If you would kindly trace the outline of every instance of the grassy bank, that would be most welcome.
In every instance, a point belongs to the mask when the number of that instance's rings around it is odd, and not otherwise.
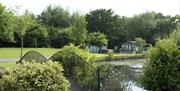
[[[94,55],[97,61],[108,60],[113,60],[126,59],[138,59],[142,57],[144,57],[144,55],[142,54],[110,54],[112,55],[106,54],[100,54],[92,53],[93,57]]]
[[[19,48],[0,48],[0,59],[10,59],[19,58],[20,57],[20,53],[21,49]],[[29,51],[32,50],[33,50],[37,51],[41,53],[47,57],[53,56],[52,55],[60,50],[61,49],[49,48],[24,48],[23,50],[23,54],[24,54]]]
[[[0,67],[7,68],[5,67],[10,67],[16,65],[16,62],[0,62]]]
[[[20,51],[20,48],[0,48],[0,59],[19,59],[20,53],[21,49]],[[49,48],[24,48],[23,50],[23,54],[24,54],[29,51],[32,50],[33,50],[37,51],[41,53],[45,56],[48,57],[52,56],[52,55],[60,50],[61,49]],[[110,57],[115,58],[121,58],[136,57],[141,56],[141,54],[112,54],[114,55]],[[95,58],[97,60],[101,60],[108,59],[109,57],[109,55],[108,54],[104,54],[92,53],[92,54]],[[0,62],[0,67],[7,67],[15,65],[15,62]]]

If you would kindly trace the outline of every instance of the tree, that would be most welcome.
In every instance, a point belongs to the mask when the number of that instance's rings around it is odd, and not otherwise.
[[[143,46],[147,43],[146,42],[144,39],[140,38],[135,38],[135,41],[138,46]]]
[[[83,44],[85,43],[86,35],[87,32],[86,27],[87,23],[83,15],[80,15],[78,12],[74,13],[71,16],[68,10],[66,10],[59,6],[54,6],[53,8],[50,4],[41,14],[39,17],[39,21],[48,28],[49,35],[50,41],[52,47],[62,47],[70,43],[75,43],[77,45]]]
[[[25,45],[29,47],[37,47],[35,48],[40,47],[47,47],[48,46],[47,41],[48,43],[47,37],[48,39],[48,33],[47,29],[43,26],[39,24],[34,24],[30,26],[31,27],[27,29],[25,35],[24,34],[25,39],[24,37],[25,41]]]
[[[124,30],[123,23],[124,22],[120,22],[124,20],[119,17],[119,16],[114,14],[114,12],[110,9],[98,9],[96,10],[91,11],[87,14],[86,15],[86,19],[88,23],[87,26],[87,30],[90,32],[98,32],[98,31],[107,35],[108,40],[109,38],[109,42],[108,44],[110,48],[112,48],[116,45],[117,45],[118,42],[123,42],[125,37],[125,34],[123,30]]]
[[[146,41],[143,39],[139,37],[140,38],[135,38],[135,42],[137,46],[136,53],[142,53],[144,50],[144,46],[146,45]]]
[[[108,37],[104,34],[99,32],[92,32],[94,33],[90,33],[89,36],[88,40],[89,44],[97,46],[99,46],[100,50],[101,53],[101,47],[103,46],[107,46],[108,44],[108,40],[106,38]]]
[[[177,28],[177,25],[175,21],[176,18],[175,17],[167,16],[162,16],[162,17],[158,19],[156,26],[156,28],[154,34],[157,35],[159,36],[157,37],[163,38],[169,36],[169,35],[173,30]]]
[[[144,39],[149,43],[153,43],[154,41],[153,35],[152,31],[156,28],[156,24],[157,20],[156,18],[155,20],[156,14],[155,12],[148,12],[146,13],[140,14],[133,17],[129,19],[127,24],[126,27],[126,35],[128,39],[128,40],[132,40],[137,37],[140,37]]]
[[[132,40],[137,37],[140,37],[146,40],[146,42],[154,45],[156,40],[156,38],[163,38],[169,36],[170,33],[175,29],[176,29],[177,25],[175,21],[177,18],[178,17],[164,16],[163,14],[154,12],[147,12],[145,13],[141,13],[143,14],[136,15],[127,19],[126,26],[125,25],[126,35],[128,40]]]
[[[74,13],[71,18],[72,22],[72,26],[71,24],[72,30],[72,34],[74,43],[77,45],[85,44],[85,42],[87,34],[87,30],[86,29],[87,23],[84,16],[80,15],[77,11],[77,13]]]
[[[48,30],[50,30],[49,33],[50,43],[52,47],[58,48],[62,48],[63,46],[73,42],[72,29],[71,27],[60,29],[62,28],[54,28],[52,27]]]
[[[21,41],[21,50],[20,59],[22,56],[23,51],[23,47],[24,41],[23,43],[25,32],[26,34],[26,31],[32,23],[33,25],[35,21],[33,19],[32,14],[31,14],[27,12],[24,14],[16,17],[16,29],[15,27],[16,30],[15,31],[18,35]]]
[[[14,19],[13,21],[14,16],[12,12],[10,10],[6,9],[6,7],[1,4],[0,5],[0,43],[2,43],[4,41],[13,41],[14,37],[13,36],[13,28],[14,26],[13,27]]]
[[[175,42],[175,44],[176,42],[180,49],[180,29],[179,28],[175,30],[171,33],[170,38],[172,38]]]
[[[56,6],[48,5],[50,6],[46,6],[48,7],[43,11],[39,17],[39,21],[43,24],[47,26],[49,26],[59,28],[64,28],[69,27],[71,23],[70,22],[70,15],[69,11],[64,9],[60,6]]]

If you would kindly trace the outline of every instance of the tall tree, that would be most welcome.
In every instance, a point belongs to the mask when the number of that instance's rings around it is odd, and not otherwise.
[[[77,12],[73,14],[71,18],[72,22],[72,26],[71,24],[72,30],[72,36],[75,38],[73,39],[76,45],[86,44],[85,43],[85,42],[87,34],[87,30],[86,29],[87,23],[84,16],[81,15]]]
[[[99,32],[94,32],[92,33],[91,33],[87,36],[89,36],[88,39],[89,44],[101,47],[102,46],[107,46],[108,45],[108,41],[106,37],[108,37],[104,34]]]
[[[23,42],[24,39],[24,36],[26,32],[26,31],[32,23],[33,25],[35,21],[34,20],[32,16],[33,15],[28,12],[27,12],[24,14],[16,17],[16,29],[15,27],[16,30],[15,31],[18,35],[21,41],[21,51],[20,58],[22,57],[23,49],[24,40]]]
[[[51,47],[62,47],[66,44],[72,40],[71,36],[68,36],[71,34],[72,30],[72,28],[68,28],[71,26],[71,16],[68,10],[63,9],[61,6],[55,6],[49,5],[38,17],[39,22],[43,25],[47,27],[48,31],[49,38]],[[68,33],[70,34],[67,34]]]
[[[62,28],[55,28],[51,27],[51,31],[49,31],[49,35],[51,46],[52,47],[58,48],[62,48],[63,46],[73,42],[72,40],[73,40],[72,32],[72,28],[71,27],[65,28],[60,29]]]
[[[47,25],[47,26],[62,28],[69,27],[70,25],[70,15],[69,11],[64,9],[60,6],[56,6],[48,5],[50,6],[46,6],[48,7],[43,11],[39,17],[39,21],[43,24]]]
[[[14,16],[13,13],[0,3],[0,44],[4,41],[13,41],[14,37],[13,36],[13,29],[14,25],[13,27],[14,19],[13,21]]]
[[[126,35],[128,39],[128,40],[132,40],[137,37],[140,37],[146,40],[148,42],[146,43],[155,44],[156,38],[163,38],[169,36],[170,32],[172,32],[175,28],[176,30],[177,25],[175,21],[176,19],[175,17],[167,16],[162,15],[164,14],[153,12],[148,12],[144,13],[137,15],[134,16],[129,18],[126,24]]]
[[[47,29],[43,26],[39,24],[34,24],[30,26],[31,27],[27,29],[25,35],[24,34],[25,45],[29,47],[36,47],[34,48],[41,47],[46,47],[49,45],[47,44],[48,40],[47,37],[48,39],[48,33]]]
[[[153,31],[156,27],[157,19],[155,19],[156,15],[156,13],[154,12],[148,12],[146,13],[142,13],[144,14],[137,15],[129,19],[129,20],[126,26],[126,35],[128,38],[128,40],[133,40],[135,39],[133,38],[140,37],[144,39],[149,43],[153,43],[151,42],[154,41],[152,36],[154,35],[152,33]]]
[[[121,22],[121,18],[117,15],[115,15],[113,11],[110,9],[98,9],[96,10],[91,11],[87,14],[86,15],[86,19],[88,23],[87,26],[87,30],[90,32],[98,32],[98,31],[103,33],[106,34],[109,40],[109,48],[113,48],[115,45],[119,45],[116,43],[124,41],[125,35],[123,30],[124,30],[122,26],[123,26],[123,22]]]
[[[88,39],[87,40],[88,44],[98,46],[100,50],[99,51],[100,54],[102,51],[102,46],[107,46],[108,45],[108,41],[107,37],[104,33],[96,32],[92,32],[94,33],[90,33],[88,36]]]

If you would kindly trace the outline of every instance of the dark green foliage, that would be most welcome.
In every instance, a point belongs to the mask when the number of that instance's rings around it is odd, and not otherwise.
[[[72,29],[72,35],[71,35],[73,38],[73,42],[76,46],[77,45],[85,44],[85,41],[87,37],[87,30],[86,29],[87,23],[84,16],[79,14],[78,12],[76,13],[74,13],[71,18],[72,22],[72,27],[71,25]]]
[[[157,91],[179,91],[180,87],[180,65],[180,49],[179,51],[177,44],[173,41],[175,40],[169,39],[162,39],[164,40],[159,40],[154,48],[152,47],[148,50],[148,54],[147,57],[148,57],[147,61],[143,69],[144,69],[143,72],[142,77],[141,75],[139,80],[141,85],[141,86],[148,90]]]
[[[62,50],[53,56],[51,60],[57,61],[62,64],[65,70],[64,69],[64,74],[69,77],[71,77],[75,79],[79,85],[85,88],[86,88],[90,87],[88,86],[89,82],[91,82],[92,79],[94,79],[94,75],[97,75],[93,73],[94,70],[90,65],[94,66],[91,64],[92,58],[92,57],[89,52],[81,49],[78,48],[80,47],[76,47],[72,45],[69,46],[66,46],[62,48]]]
[[[141,37],[141,38],[145,39],[146,42],[151,44],[155,44],[156,37],[157,38],[163,38],[169,35],[173,30],[177,28],[177,25],[175,21],[177,19],[174,17],[168,16],[164,16],[164,15],[160,13],[151,12],[148,12],[144,13],[136,15],[133,17],[128,18],[125,26],[126,28],[126,36],[128,40],[132,40],[137,37]]]
[[[61,48],[66,45],[72,42],[73,42],[73,38],[71,37],[74,37],[70,35],[72,35],[72,29],[70,28],[63,28],[65,29],[55,28],[52,27],[47,29],[49,29],[49,38],[51,47],[60,48]]]
[[[1,4],[0,5],[0,46],[7,47],[18,47],[22,46],[29,47],[53,47],[57,48],[62,47],[70,43],[74,43],[76,45],[85,45],[85,41],[87,42],[89,36],[86,34],[96,32],[101,32],[107,36],[108,43],[102,42],[104,43],[94,43],[97,44],[108,44],[108,48],[114,48],[115,46],[120,49],[121,44],[127,41],[133,41],[135,38],[140,37],[144,39],[148,44],[155,44],[156,38],[163,38],[167,36],[175,29],[180,25],[180,19],[179,15],[173,16],[166,16],[160,13],[152,12],[147,12],[130,17],[120,16],[115,14],[113,10],[109,9],[99,9],[93,10],[86,14],[85,16],[77,12],[71,14],[68,10],[63,8],[60,6],[54,6],[50,5],[46,7],[42,13],[37,17],[31,13],[27,11],[22,15],[18,15],[18,11],[15,11],[14,14]],[[95,41],[93,39],[93,44]]]
[[[0,80],[0,90],[3,91],[28,91],[26,90],[35,91],[69,91],[69,87],[70,85],[68,81],[64,77],[62,72],[63,70],[62,66],[55,62],[49,61],[48,62],[40,63],[31,63],[17,64],[17,65],[6,70],[6,71],[3,75],[3,76]]]
[[[175,44],[176,42],[179,47],[180,49],[180,29],[179,28],[175,30],[171,33],[170,37],[174,40]]]
[[[5,69],[2,67],[0,67],[0,80],[2,77]]]
[[[114,41],[118,41],[120,42],[124,41],[125,34],[123,30],[124,30],[123,23],[122,21],[121,23],[121,18],[117,15],[115,15],[113,11],[110,9],[98,9],[96,10],[91,11],[87,14],[86,15],[86,19],[88,23],[87,26],[87,30],[90,32],[99,32],[103,33],[108,36],[109,41],[109,45],[110,45],[112,49],[114,45],[117,45],[117,42]]]
[[[140,38],[135,38],[135,43],[138,47],[138,51],[135,52],[138,53],[142,53],[144,50],[144,46],[146,46],[146,41],[144,39]]]
[[[48,33],[47,29],[43,26],[39,24],[36,24],[32,25],[28,30],[27,28],[26,32],[24,36],[26,36],[24,38],[25,42],[24,46],[29,47],[36,47],[34,48],[41,47],[48,47],[49,46],[48,41]]]
[[[13,27],[14,19],[13,21],[14,16],[12,12],[10,11],[4,6],[0,3],[0,42],[3,41],[9,41],[7,42],[11,41],[12,42],[14,38],[13,35]]]
[[[65,10],[59,6],[56,6],[54,7],[50,5],[45,9],[39,17],[39,19],[40,23],[44,25],[48,28],[49,38],[50,43],[51,47],[53,47],[57,48],[62,47],[70,43],[75,43],[73,44],[78,45],[85,44],[86,36],[87,32],[86,27],[87,23],[84,16],[78,13],[79,12],[73,13],[71,16],[68,10]]]
[[[69,11],[66,10],[59,6],[55,6],[49,5],[50,6],[46,6],[48,7],[43,11],[39,17],[38,17],[40,22],[45,25],[48,26],[59,28],[64,28],[69,27],[71,23],[70,22],[70,15]]]

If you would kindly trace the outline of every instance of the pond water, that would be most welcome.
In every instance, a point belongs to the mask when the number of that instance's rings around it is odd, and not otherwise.
[[[144,88],[139,87],[134,83],[132,83],[131,86],[132,91],[148,91],[143,89]],[[143,67],[144,63],[144,61],[130,65],[131,67],[136,68],[142,69],[141,68]],[[142,70],[136,70],[138,72]]]
[[[138,59],[132,60],[134,59],[130,59],[128,60],[123,60],[111,61],[97,62],[97,65],[100,65],[109,63],[117,66],[120,65],[127,65],[131,68],[134,68],[135,73],[139,72],[138,73],[141,71],[143,66],[145,62],[145,59]],[[132,84],[129,84],[129,88],[131,88],[126,91],[148,91],[142,88],[137,86],[133,80],[127,80],[129,81],[127,82]],[[119,77],[118,75],[117,78]]]
[[[139,87],[134,84],[132,84],[131,87],[132,91],[146,91],[148,90],[144,90],[144,89]]]

